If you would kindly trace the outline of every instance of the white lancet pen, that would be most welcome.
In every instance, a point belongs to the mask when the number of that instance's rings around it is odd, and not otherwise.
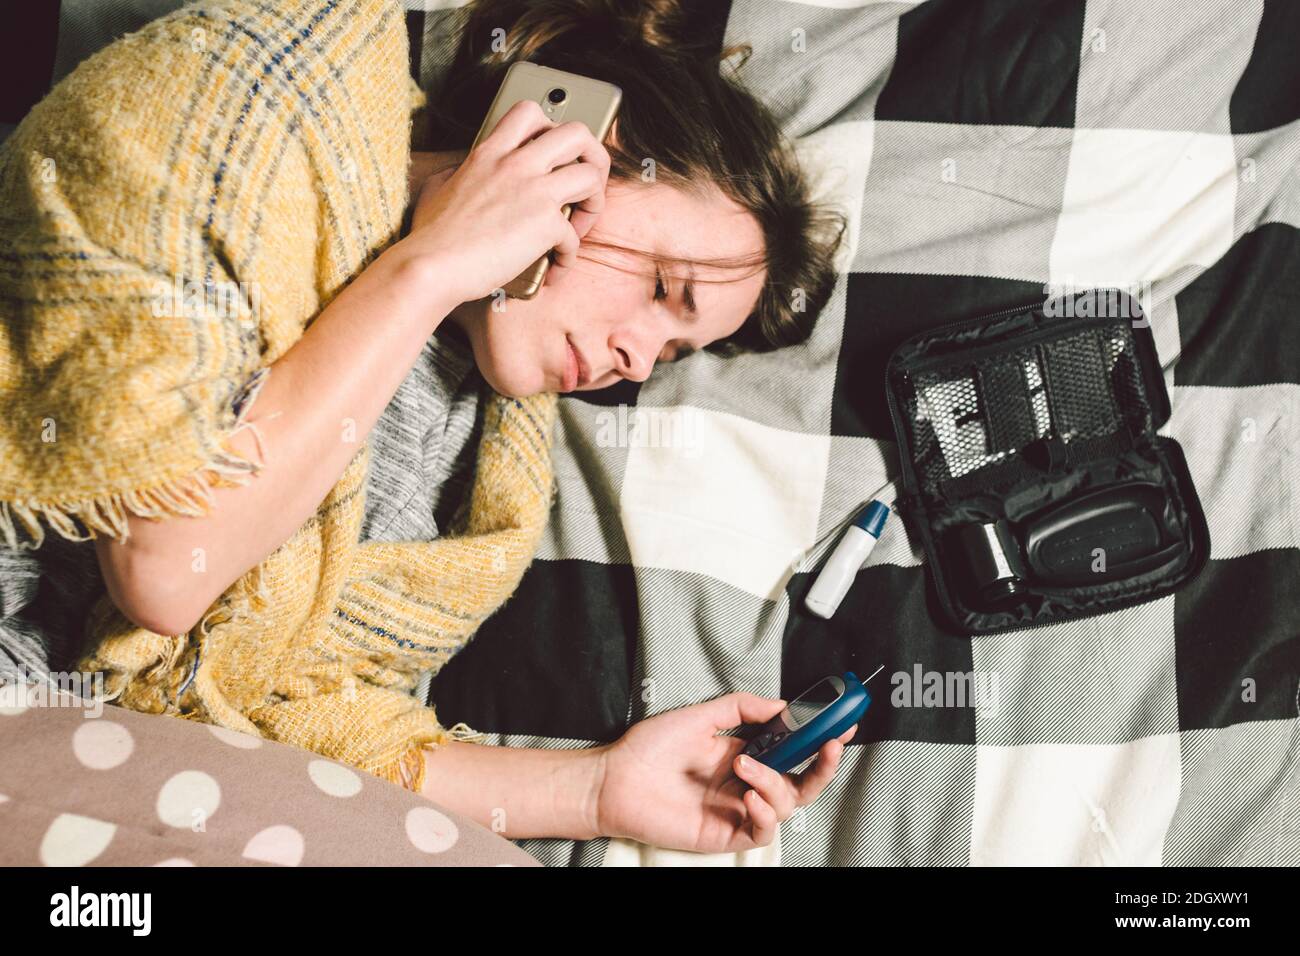
[[[807,608],[816,615],[828,619],[833,615],[847,593],[857,573],[875,545],[883,530],[890,511],[889,506],[878,500],[873,500],[856,515],[819,574],[805,601]]]

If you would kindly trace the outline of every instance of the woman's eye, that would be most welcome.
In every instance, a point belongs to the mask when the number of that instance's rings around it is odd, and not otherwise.
[[[662,274],[659,268],[656,266],[654,299],[657,301],[665,300],[667,297],[667,289],[662,280]]]

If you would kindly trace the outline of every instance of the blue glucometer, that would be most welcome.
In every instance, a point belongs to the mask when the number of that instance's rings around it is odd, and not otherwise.
[[[789,703],[781,713],[761,727],[742,752],[779,772],[787,772],[815,754],[824,742],[841,735],[858,722],[871,703],[869,692],[852,672],[846,672],[842,677],[832,676],[822,679]]]

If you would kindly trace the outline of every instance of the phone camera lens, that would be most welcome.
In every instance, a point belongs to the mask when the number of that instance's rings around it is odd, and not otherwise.
[[[548,92],[547,97],[548,101],[554,105],[559,105],[565,101],[567,94],[563,88],[553,88]]]

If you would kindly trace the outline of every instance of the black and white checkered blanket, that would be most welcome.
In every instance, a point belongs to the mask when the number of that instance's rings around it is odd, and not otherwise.
[[[740,75],[777,113],[824,193],[852,216],[838,291],[808,344],[766,356],[722,360],[703,352],[660,370],[645,384],[563,399],[557,444],[558,498],[544,545],[519,591],[436,680],[432,694],[445,720],[465,720],[500,743],[560,748],[613,740],[636,719],[738,689],[790,697],[829,672],[886,670],[871,685],[876,697],[828,792],[782,827],[778,857],[783,864],[1219,864],[1300,862],[1300,221],[1300,5],[1291,0],[928,0],[924,2],[697,0],[700,29],[755,50]],[[881,378],[887,352],[907,334],[1065,289],[1114,285],[1135,293],[1150,316],[1174,411],[1163,431],[1183,444],[1211,527],[1212,560],[1199,578],[1170,598],[1079,622],[966,640],[938,631],[926,608],[925,568],[896,518],[832,621],[809,616],[801,602],[844,522],[871,497],[894,498],[898,471]],[[55,79],[97,44],[96,23],[118,33],[179,4],[172,0],[126,3],[123,17],[64,0]],[[451,51],[457,2],[406,0],[415,74],[431,90]],[[686,858],[610,842],[523,841],[547,863],[681,862]],[[944,692],[979,690],[961,703]]]
[[[823,188],[852,215],[852,240],[836,295],[806,346],[728,361],[703,353],[657,371],[645,385],[562,399],[558,453],[559,494],[544,547],[518,592],[432,685],[444,718],[467,721],[504,744],[567,748],[616,738],[631,721],[737,689],[791,697],[827,673],[886,671],[871,684],[876,697],[830,789],[781,828],[782,864],[1216,864],[1300,862],[1300,168],[1300,6],[1288,0],[1150,0],[1142,4],[1076,0],[929,0],[923,3],[736,0],[711,13],[720,42],[753,44],[741,77],[776,111]],[[896,517],[833,620],[812,617],[801,602],[843,523],[871,497],[894,498],[898,470],[881,377],[888,351],[907,334],[1065,289],[1112,285],[1135,292],[1150,317],[1174,411],[1164,431],[1183,444],[1211,527],[1210,566],[1175,596],[1084,621],[968,640],[938,631],[926,608],[925,569]],[[680,857],[600,842],[526,841],[547,863],[680,862]],[[980,690],[961,704],[933,689]],[[435,38],[442,13],[427,15],[426,40]]]

